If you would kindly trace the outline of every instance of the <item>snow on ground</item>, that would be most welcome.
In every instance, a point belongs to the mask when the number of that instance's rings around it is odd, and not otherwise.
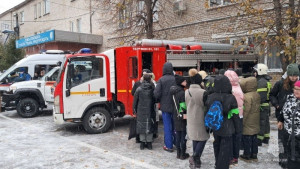
[[[176,159],[176,152],[170,153],[163,150],[163,126],[160,122],[159,129],[159,137],[153,141],[153,150],[139,150],[139,144],[135,143],[135,139],[128,140],[128,135],[129,123],[132,117],[125,117],[120,119],[116,119],[116,125],[106,133],[92,135],[85,132],[81,125],[70,123],[62,125],[56,125],[53,121],[51,112],[43,112],[40,116],[33,118],[22,118],[14,111],[0,112],[0,169],[20,168],[25,169],[55,169],[70,168],[74,169],[91,168],[103,168],[124,169],[137,168],[142,169],[151,168],[149,169],[162,168],[172,169],[176,168],[181,169],[188,168],[188,160],[180,160]],[[259,148],[259,162],[255,163],[246,163],[241,160],[237,166],[231,167],[234,169],[280,169],[278,162],[278,156],[277,133],[276,124],[272,122],[272,127],[270,144]],[[212,135],[207,143],[201,159],[203,169],[214,169],[213,139]],[[191,141],[187,141],[188,151],[192,155]]]

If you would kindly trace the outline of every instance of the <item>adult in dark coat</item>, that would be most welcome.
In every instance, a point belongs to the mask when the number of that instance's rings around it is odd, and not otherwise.
[[[135,82],[132,88],[131,93],[133,97],[137,89],[142,83],[143,79],[143,75],[149,73],[149,74],[152,73],[149,69],[143,69],[142,72],[141,79]],[[140,143],[140,139],[138,134],[136,137],[136,143]],[[154,132],[154,137],[156,136],[157,132],[157,125],[156,123],[156,128]],[[155,87],[154,82],[153,84],[151,81],[151,85],[153,86],[154,89]]]
[[[186,153],[186,128],[187,122],[185,116],[186,118],[186,110],[185,95],[184,88],[186,85],[186,81],[184,77],[177,75],[175,75],[176,84],[178,84],[176,86],[172,86],[170,89],[170,93],[172,94],[174,105],[174,113],[173,118],[174,122],[174,126],[176,133],[176,142],[177,154],[177,158],[183,160],[188,158],[189,156],[190,155]]]
[[[232,87],[228,77],[221,75],[215,77],[214,84],[214,93],[210,94],[207,98],[205,106],[208,108],[212,105],[214,101],[219,101],[222,103],[223,111],[223,122],[220,129],[216,131],[213,131],[214,139],[214,144],[213,142],[216,164],[216,169],[229,169],[230,156],[232,149],[232,134],[236,133],[240,133],[239,121],[238,108],[237,102],[235,98],[231,93]]]
[[[175,138],[175,136],[173,124],[173,111],[174,109],[172,105],[173,105],[173,100],[170,91],[171,86],[172,86],[176,85],[175,78],[173,72],[173,67],[171,63],[170,62],[166,62],[163,67],[163,75],[158,81],[156,87],[154,91],[154,95],[156,99],[160,104],[160,108],[162,112],[162,116],[164,125],[164,141],[165,145],[163,149],[169,152],[173,152],[173,145]]]
[[[299,79],[299,72],[298,65],[296,64],[291,64],[287,66],[287,77],[282,79],[275,83],[275,84],[270,93],[270,100],[272,104],[275,108],[275,115],[279,122],[279,119],[280,111],[281,111],[287,99],[287,95],[292,94],[293,92],[294,83]],[[284,130],[278,130],[278,136],[279,156],[279,164],[284,168],[286,168],[287,160],[287,148],[286,150],[287,144],[287,140],[284,140]]]
[[[146,73],[143,77],[143,81],[141,85],[139,86],[134,95],[133,109],[135,114],[137,115],[137,134],[139,134],[140,140],[141,142],[140,149],[143,150],[146,144],[148,149],[152,149],[153,134],[154,128],[154,120],[153,120],[155,116],[154,106],[155,102],[154,101],[153,92],[154,88],[151,84],[151,75],[147,74]]]

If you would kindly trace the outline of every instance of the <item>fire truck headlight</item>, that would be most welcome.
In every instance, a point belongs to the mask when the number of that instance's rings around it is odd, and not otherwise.
[[[54,109],[56,110],[54,110],[56,114],[60,114],[60,108],[59,97],[60,99],[59,95],[55,97],[54,100]]]

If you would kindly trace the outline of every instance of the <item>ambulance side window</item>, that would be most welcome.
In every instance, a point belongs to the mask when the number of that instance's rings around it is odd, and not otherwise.
[[[130,75],[129,73],[130,78],[137,78],[138,76],[138,62],[136,57],[130,57],[129,60],[129,71]]]

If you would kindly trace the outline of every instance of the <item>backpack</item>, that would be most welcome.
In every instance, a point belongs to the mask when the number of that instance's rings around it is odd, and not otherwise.
[[[219,101],[214,101],[210,107],[207,113],[206,113],[204,121],[205,121],[205,126],[211,130],[216,131],[220,129],[223,122],[223,107],[221,102]]]

